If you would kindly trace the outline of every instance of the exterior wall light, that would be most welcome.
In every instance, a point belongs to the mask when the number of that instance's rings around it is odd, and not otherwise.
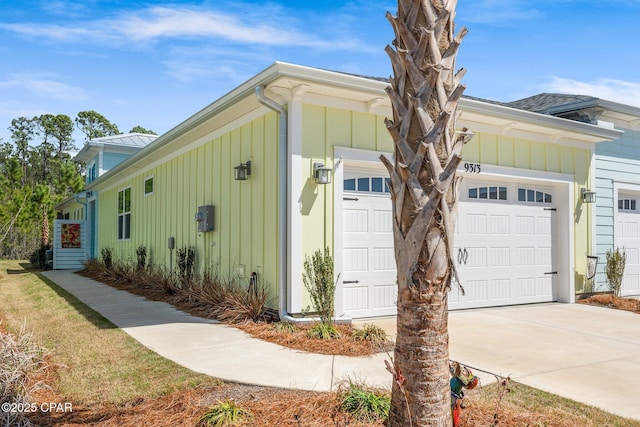
[[[237,180],[246,180],[250,177],[251,173],[251,161],[247,161],[246,163],[242,163],[234,168],[234,179]]]
[[[586,188],[582,188],[581,190],[582,200],[583,203],[595,203],[596,199],[596,195],[595,191],[591,191],[591,190]]]
[[[322,163],[313,163],[313,176],[316,184],[327,184],[331,183],[331,175],[332,169],[326,166]]]

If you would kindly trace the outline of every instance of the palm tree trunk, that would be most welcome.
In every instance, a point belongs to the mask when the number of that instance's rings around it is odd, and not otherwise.
[[[398,293],[397,337],[393,370],[395,380],[392,392],[392,407],[389,421],[391,426],[451,426],[449,377],[448,294],[453,279],[457,276],[451,256],[457,203],[457,180],[455,172],[461,160],[462,146],[473,136],[464,129],[460,132],[455,131],[457,105],[465,87],[459,84],[465,70],[454,73],[456,53],[467,29],[463,29],[454,37],[453,20],[456,0],[398,0],[398,17],[386,14],[395,31],[394,48],[387,46],[386,50],[393,66],[394,76],[387,91],[393,107],[393,120],[387,120],[387,127],[395,143],[395,163],[381,157],[389,172],[393,209],[395,251],[397,267]]]

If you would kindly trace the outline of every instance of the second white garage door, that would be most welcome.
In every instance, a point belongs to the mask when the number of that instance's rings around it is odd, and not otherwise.
[[[451,309],[482,307],[553,301],[556,272],[554,267],[553,232],[555,220],[554,196],[552,189],[512,184],[503,186],[470,182],[461,189],[454,254],[465,291],[464,296],[456,286],[451,291],[449,301]],[[396,278],[391,217],[391,201],[384,188],[380,192],[379,181],[384,182],[382,177],[360,177],[345,180],[343,208],[343,277],[342,298],[345,313],[355,318],[369,317],[395,314],[396,292]]]
[[[637,194],[630,193],[620,195],[618,201],[618,210],[616,218],[616,246],[619,248],[624,248],[626,255],[626,262],[621,291],[622,296],[640,295],[640,207]]]

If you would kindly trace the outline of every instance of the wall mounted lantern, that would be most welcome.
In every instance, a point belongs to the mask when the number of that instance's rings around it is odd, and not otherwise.
[[[250,177],[251,173],[251,161],[247,161],[246,163],[242,163],[234,168],[234,179],[237,180],[246,180]]]
[[[583,203],[595,203],[596,199],[596,195],[595,191],[591,191],[591,190],[586,188],[582,188],[581,190],[582,200]]]
[[[313,163],[313,176],[316,184],[327,184],[331,183],[331,175],[332,169],[326,166],[322,163]]]

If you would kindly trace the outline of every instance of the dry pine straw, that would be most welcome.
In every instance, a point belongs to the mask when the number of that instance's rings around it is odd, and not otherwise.
[[[617,297],[611,294],[603,294],[599,295],[594,295],[588,298],[577,301],[580,303],[592,305],[606,306],[606,307],[619,309],[629,311],[640,314],[640,300],[628,298]]]
[[[257,338],[291,348],[314,353],[333,355],[356,356],[366,356],[376,352],[391,351],[393,348],[393,342],[389,341],[383,345],[376,345],[367,341],[357,341],[353,336],[353,327],[349,325],[335,325],[340,332],[341,336],[337,339],[313,339],[306,336],[310,326],[296,326],[296,330],[293,332],[275,330],[273,324],[246,322],[235,326],[249,334]]]

